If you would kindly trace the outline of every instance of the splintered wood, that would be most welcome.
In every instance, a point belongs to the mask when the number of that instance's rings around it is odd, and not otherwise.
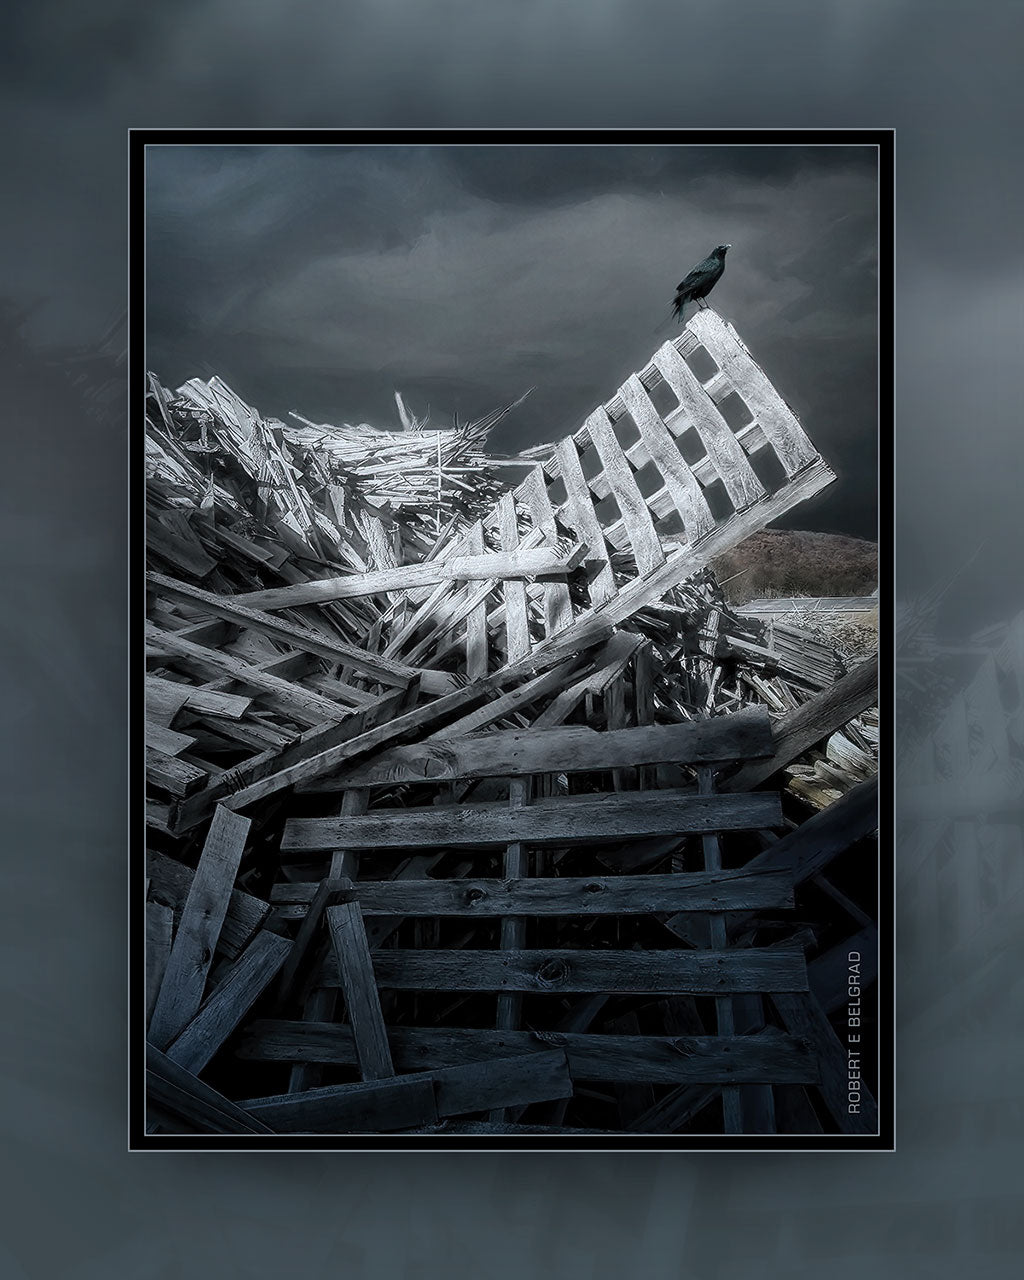
[[[486,455],[486,434],[505,411],[460,428],[433,430],[395,396],[402,430],[265,420],[217,378],[167,392],[150,374],[147,396],[146,818],[149,843],[144,907],[147,1132],[155,1136],[229,1134],[271,1146],[292,1136],[549,1134],[869,1133],[874,1114],[869,1079],[860,1115],[846,1113],[834,1024],[845,976],[833,959],[844,936],[870,941],[876,889],[863,854],[877,827],[877,663],[849,668],[835,647],[776,616],[739,616],[726,602],[708,562],[830,484],[834,475],[731,327],[707,308],[590,414],[576,434],[508,460]]]

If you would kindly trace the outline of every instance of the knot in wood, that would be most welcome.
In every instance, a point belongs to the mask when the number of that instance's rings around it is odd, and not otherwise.
[[[551,959],[544,963],[538,970],[536,974],[538,985],[545,987],[552,987],[562,982],[568,977],[569,967],[566,961],[558,959]]]
[[[603,892],[605,887],[604,885],[598,882],[589,882],[583,885],[584,892],[589,893],[596,893]]]
[[[466,890],[465,897],[465,901],[467,905],[473,905],[481,901],[487,896],[485,890],[475,886]]]

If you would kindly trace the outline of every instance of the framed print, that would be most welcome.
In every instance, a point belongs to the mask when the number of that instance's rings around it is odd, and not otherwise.
[[[893,922],[889,674],[878,669],[890,625],[892,137],[888,131],[135,131],[132,135],[132,457],[136,729],[131,904],[130,1114],[133,1149],[891,1150],[893,1143]]]

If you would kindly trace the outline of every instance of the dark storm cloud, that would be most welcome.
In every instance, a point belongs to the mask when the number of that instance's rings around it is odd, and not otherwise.
[[[664,321],[677,279],[718,241],[735,245],[714,300],[805,413],[814,436],[844,477],[819,514],[829,528],[874,535],[876,208],[875,154],[872,148],[544,147],[184,148],[155,146],[147,154],[149,365],[171,381],[216,370],[268,412],[297,411],[323,420],[392,422],[391,391],[398,386],[421,412],[429,401],[438,416],[477,416],[535,386],[535,393],[494,439],[499,446],[518,447],[569,432],[673,331]]]

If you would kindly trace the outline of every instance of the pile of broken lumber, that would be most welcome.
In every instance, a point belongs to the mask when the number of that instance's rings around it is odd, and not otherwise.
[[[577,434],[509,461],[488,459],[485,434],[498,418],[433,432],[398,402],[402,431],[267,420],[219,381],[192,381],[170,394],[150,375],[147,400],[146,857],[146,1132],[152,1135],[256,1134],[270,1146],[296,1135],[489,1135],[874,1133],[872,1095],[855,1116],[846,1107],[845,1052],[831,1023],[844,995],[843,947],[876,953],[877,667],[874,658],[851,665],[821,638],[732,611],[707,566],[713,558],[819,491],[835,477],[729,324],[706,309],[590,415]]]

